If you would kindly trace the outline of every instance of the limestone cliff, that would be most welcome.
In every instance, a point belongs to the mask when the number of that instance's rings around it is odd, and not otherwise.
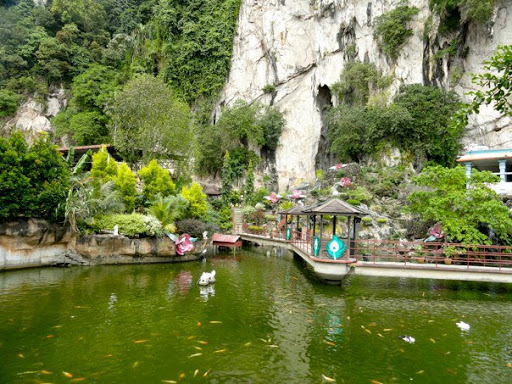
[[[346,62],[353,59],[374,63],[383,73],[395,77],[389,93],[395,92],[401,84],[422,83],[453,89],[462,96],[473,88],[470,73],[481,73],[483,60],[488,59],[499,44],[510,44],[512,40],[512,0],[499,1],[491,19],[483,26],[470,21],[462,24],[457,31],[448,36],[441,36],[437,31],[438,18],[430,12],[427,0],[411,0],[408,4],[420,10],[411,23],[414,33],[406,42],[395,62],[390,61],[379,49],[373,35],[375,18],[396,7],[401,1],[384,0],[243,0],[241,8],[230,73],[219,105],[229,105],[240,99],[276,105],[285,115],[287,122],[277,150],[274,164],[281,191],[305,181],[313,181],[316,168],[324,168],[334,161],[325,142],[326,129],[322,118],[325,107],[337,103],[329,88],[338,80]],[[481,113],[470,121],[463,144],[474,142],[495,148],[512,146],[512,129],[510,119],[501,117],[490,108],[482,108]],[[450,58],[438,58],[433,55],[441,49],[445,49],[454,38],[459,41],[457,54]],[[265,94],[262,89],[268,84],[274,84],[277,90],[272,94]]]

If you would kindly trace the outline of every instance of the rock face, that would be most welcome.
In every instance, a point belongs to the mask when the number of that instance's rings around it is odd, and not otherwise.
[[[312,182],[317,168],[324,169],[334,161],[325,139],[326,131],[323,115],[326,107],[337,103],[331,92],[332,85],[338,80],[346,62],[353,59],[372,62],[386,75],[393,75],[394,80],[389,93],[394,94],[401,84],[422,83],[453,89],[461,96],[472,89],[470,73],[482,72],[482,61],[489,58],[499,44],[509,44],[512,39],[512,1],[500,1],[490,21],[482,27],[470,22],[462,25],[458,31],[448,36],[440,36],[437,32],[438,19],[433,16],[430,30],[424,31],[431,15],[427,0],[411,0],[408,5],[417,7],[420,11],[410,24],[414,32],[402,48],[396,61],[392,62],[380,51],[373,36],[373,23],[376,17],[396,7],[401,1],[342,0],[243,0],[241,8],[230,73],[219,105],[231,105],[238,99],[273,104],[284,113],[287,123],[280,139],[274,166],[279,177],[278,184],[281,191],[305,181]],[[464,144],[475,142],[497,148],[512,145],[511,119],[498,116],[491,108],[482,108],[481,113],[470,121]],[[447,47],[455,37],[462,47],[455,57],[435,59],[434,53]],[[264,94],[263,87],[272,83],[277,89],[273,94]]]
[[[60,87],[51,92],[45,102],[46,105],[30,97],[19,107],[15,116],[4,124],[3,130],[8,131],[13,128],[15,128],[25,133],[28,140],[33,140],[40,132],[52,132],[52,126],[49,120],[65,107],[67,103],[64,88]]]

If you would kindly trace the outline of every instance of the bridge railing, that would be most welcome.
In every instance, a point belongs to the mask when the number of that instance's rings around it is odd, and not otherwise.
[[[358,261],[369,263],[388,262],[408,264],[428,264],[437,266],[440,265],[456,265],[470,267],[495,267],[500,270],[503,268],[512,270],[512,247],[507,246],[485,245],[473,245],[453,243],[446,243],[413,241],[383,240],[368,239],[368,240],[355,240],[355,256]]]
[[[471,245],[455,243],[369,239],[351,240],[350,249],[350,258],[362,263],[393,263],[405,265],[425,264],[429,268],[448,265],[471,267],[492,267],[512,273],[512,247],[508,246],[486,245]],[[313,256],[312,244],[313,240],[312,232],[305,228],[300,229],[292,228],[288,240],[286,229],[270,225],[257,226],[243,223],[239,228],[235,228],[236,233],[243,234],[243,233],[264,238],[290,243],[299,248],[307,254]],[[331,240],[332,236],[326,235],[320,240],[320,254],[315,258],[332,262],[326,250],[327,243]],[[347,250],[343,258],[348,259],[349,255]],[[341,238],[346,242],[347,238]]]

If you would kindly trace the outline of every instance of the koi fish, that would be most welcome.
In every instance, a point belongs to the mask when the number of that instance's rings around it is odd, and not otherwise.
[[[53,338],[56,336],[51,334],[44,337],[45,338],[50,339],[48,338]]]
[[[226,349],[220,349],[222,350],[217,350],[212,353],[221,353],[226,352]]]
[[[253,344],[250,342],[248,342],[243,345],[246,347],[247,347]]]
[[[373,322],[368,325],[370,326],[377,326],[377,323],[375,322]]]
[[[192,335],[192,336],[187,337],[187,340],[190,340],[195,338],[196,337]]]
[[[133,363],[132,368],[137,368],[138,367],[140,363],[137,361]]]
[[[384,336],[382,334],[378,333],[378,336],[382,338],[384,338]]]
[[[199,372],[199,371],[197,368],[194,372],[193,378],[194,377],[196,377]]]
[[[382,384],[382,383],[376,380],[371,380],[369,381],[373,384]]]
[[[21,353],[20,352],[17,356],[21,358],[25,358],[25,356]]]
[[[202,350],[202,348],[198,346],[192,346],[197,350]]]
[[[186,374],[185,373],[181,373],[179,376],[179,379],[182,379],[186,377]]]
[[[279,346],[277,345],[269,345],[270,348],[279,348]]]
[[[366,332],[370,334],[372,333],[371,330],[367,329],[365,329]]]
[[[40,373],[46,375],[51,375],[52,373],[52,372],[45,370],[41,370]]]
[[[178,382],[174,380],[161,380],[162,383],[175,384]]]
[[[223,322],[221,321],[210,321],[210,324],[220,324]]]
[[[189,358],[201,356],[203,354],[201,353],[195,353],[197,354],[193,354],[189,356]]]
[[[74,377],[73,376],[72,374],[68,372],[62,371],[62,373],[65,377],[70,378]]]
[[[322,380],[328,382],[336,382],[336,380],[327,376],[323,374],[320,376],[322,376]]]
[[[79,377],[81,378],[76,378],[71,380],[70,382],[79,382],[84,381],[87,379],[84,377]]]
[[[139,344],[144,343],[148,341],[147,339],[143,339],[145,340],[140,340],[134,341],[135,344]]]
[[[436,343],[435,339],[431,338],[428,339],[433,343]]]
[[[388,328],[387,329],[383,329],[384,332],[388,332],[393,330]]]
[[[203,377],[206,377],[211,371],[211,369],[208,370],[204,373]]]
[[[202,340],[198,341],[198,343],[205,345],[209,344],[208,343],[207,341],[200,341]]]
[[[416,372],[416,374],[423,374],[424,372],[424,370],[419,370],[421,371]]]

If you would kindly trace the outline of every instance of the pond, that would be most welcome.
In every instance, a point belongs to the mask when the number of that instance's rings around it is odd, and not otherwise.
[[[339,383],[401,383],[413,381],[423,383],[512,383],[512,287],[506,285],[350,276],[342,287],[324,285],[313,278],[301,263],[289,254],[263,248],[247,248],[236,254],[228,253],[215,256],[204,263],[83,267],[23,270],[0,273],[0,383],[9,383],[321,383],[332,379]],[[206,288],[199,287],[197,281],[201,272],[216,269],[217,283]],[[470,331],[463,331],[455,324],[460,321],[470,324]],[[408,343],[398,336],[412,336],[416,342]]]

